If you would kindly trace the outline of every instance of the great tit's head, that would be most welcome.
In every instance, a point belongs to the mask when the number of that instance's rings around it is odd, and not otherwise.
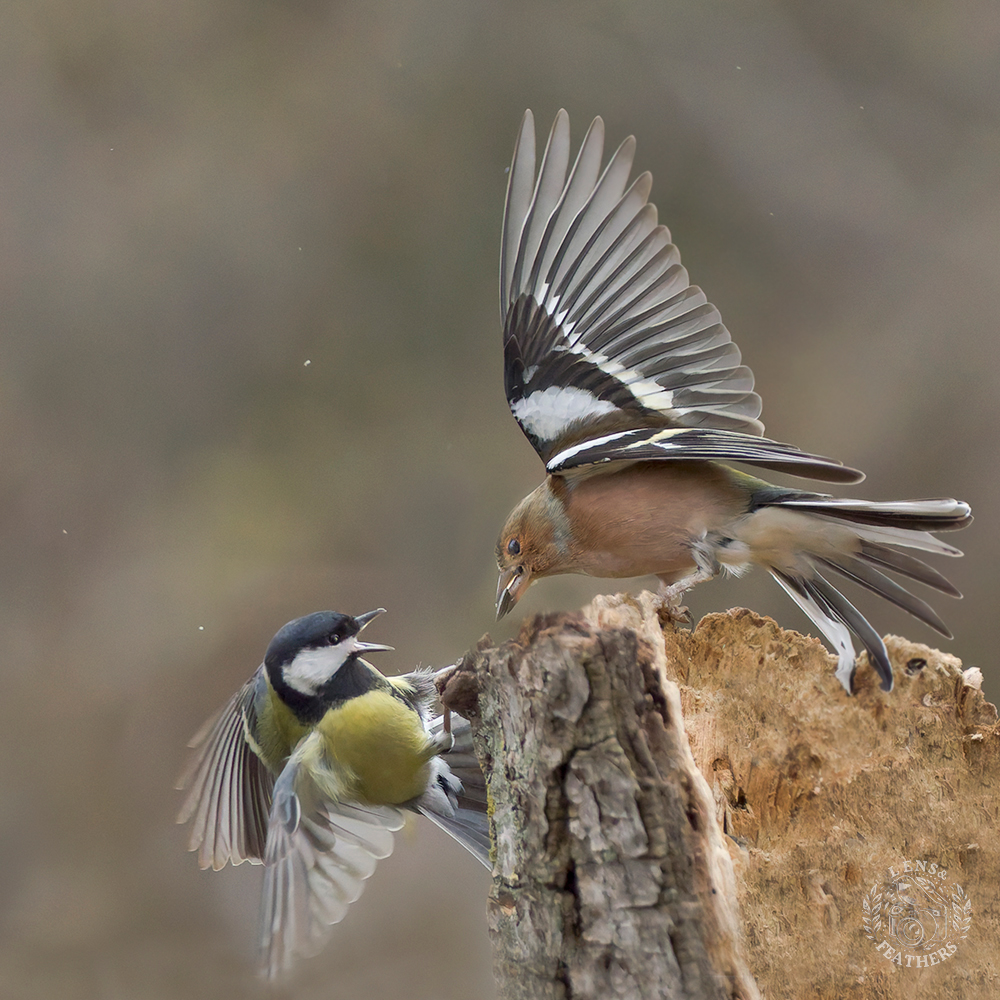
[[[330,611],[316,612],[289,622],[278,631],[270,642],[264,658],[265,667],[275,687],[279,683],[307,696],[315,696],[348,663],[367,653],[393,650],[392,646],[361,642],[357,636],[377,616],[386,610],[379,608],[358,616],[352,616]]]
[[[508,517],[497,541],[496,554],[499,576],[496,603],[497,619],[501,618],[511,610],[536,578],[560,571],[568,531],[561,501],[552,490],[547,480],[518,504]]]

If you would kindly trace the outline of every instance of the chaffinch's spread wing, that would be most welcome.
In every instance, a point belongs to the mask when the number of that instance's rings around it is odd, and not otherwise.
[[[514,416],[552,474],[597,463],[659,459],[709,459],[737,461],[829,481],[857,482],[863,475],[834,461],[762,438],[761,400],[753,390],[753,376],[717,312],[699,288],[691,284],[667,228],[657,223],[656,207],[648,201],[652,176],[645,172],[628,184],[636,142],[628,137],[601,171],[605,129],[601,118],[594,119],[571,168],[568,115],[558,113],[536,176],[534,118],[529,110],[522,121],[509,176],[501,249],[500,281],[506,395]]]

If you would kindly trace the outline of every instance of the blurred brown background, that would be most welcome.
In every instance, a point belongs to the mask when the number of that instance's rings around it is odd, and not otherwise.
[[[985,669],[988,695],[1000,695],[994,662],[998,500],[997,318],[1000,307],[1000,11],[993,0],[934,2],[513,3],[274,0],[8,1],[0,15],[0,483],[4,520],[0,617],[5,650],[0,705],[0,996],[14,998],[225,998],[259,995],[251,967],[260,869],[199,873],[173,820],[180,798],[172,789],[187,738],[254,669],[275,628],[316,608],[390,608],[370,638],[397,646],[378,663],[393,670],[451,662],[486,631],[508,637],[523,615],[493,627],[493,542],[506,511],[540,479],[541,465],[509,416],[502,394],[496,277],[505,171],[523,108],[533,107],[542,131],[565,105],[578,140],[593,114],[605,116],[611,145],[636,133],[639,168],[654,171],[653,196],[696,282],[707,289],[756,372],[769,434],[868,470],[858,495],[880,498],[956,495],[971,502],[979,520],[958,539],[968,558],[944,567],[968,597],[936,600],[958,638],[942,647]],[[488,879],[471,858],[424,822],[412,824],[319,959],[306,964],[289,997],[477,998],[491,993],[484,907]],[[701,586],[689,601],[697,614],[743,603],[800,629],[807,623],[765,575]],[[564,578],[535,587],[518,612],[574,606],[613,584]],[[862,598],[877,628],[936,644],[934,634],[871,598]]]

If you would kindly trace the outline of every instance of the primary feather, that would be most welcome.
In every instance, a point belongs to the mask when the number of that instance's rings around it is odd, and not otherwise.
[[[256,701],[266,682],[262,666],[217,715],[208,721],[189,743],[195,752],[178,782],[178,788],[190,788],[178,817],[179,824],[193,820],[188,849],[198,852],[199,867],[219,870],[229,863],[237,865],[247,861],[257,865],[263,862],[274,776],[255,751],[246,737],[257,728]]]
[[[714,308],[690,282],[666,227],[658,224],[655,207],[648,200],[652,179],[647,172],[628,185],[636,143],[627,138],[600,173],[604,136],[603,121],[594,119],[570,172],[569,116],[559,111],[535,178],[534,120],[529,110],[522,121],[509,178],[501,252],[501,308],[504,325],[505,373],[509,401],[519,422],[544,458],[570,432],[581,438],[598,434],[624,415],[632,426],[703,426],[761,435],[760,399],[753,391],[753,377]],[[534,417],[547,392],[578,389],[575,405],[568,402],[562,424],[540,428]],[[599,403],[614,404],[613,414]]]

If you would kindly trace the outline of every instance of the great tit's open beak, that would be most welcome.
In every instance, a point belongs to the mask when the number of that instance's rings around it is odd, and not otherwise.
[[[360,654],[378,651],[394,651],[394,647],[388,645],[372,643],[368,643],[355,640],[355,650]],[[355,620],[359,625],[359,633],[374,619],[387,611],[383,608],[378,608],[361,615],[355,616]]]
[[[354,617],[359,627],[359,632],[365,628],[370,622],[380,615],[386,612],[386,608],[376,608],[376,609]]]
[[[497,620],[501,619],[514,607],[529,585],[530,579],[530,573],[521,566],[511,566],[501,571],[499,576],[496,603]]]
[[[360,654],[378,651],[394,651],[395,647],[389,645],[361,642],[356,640],[354,648]]]

